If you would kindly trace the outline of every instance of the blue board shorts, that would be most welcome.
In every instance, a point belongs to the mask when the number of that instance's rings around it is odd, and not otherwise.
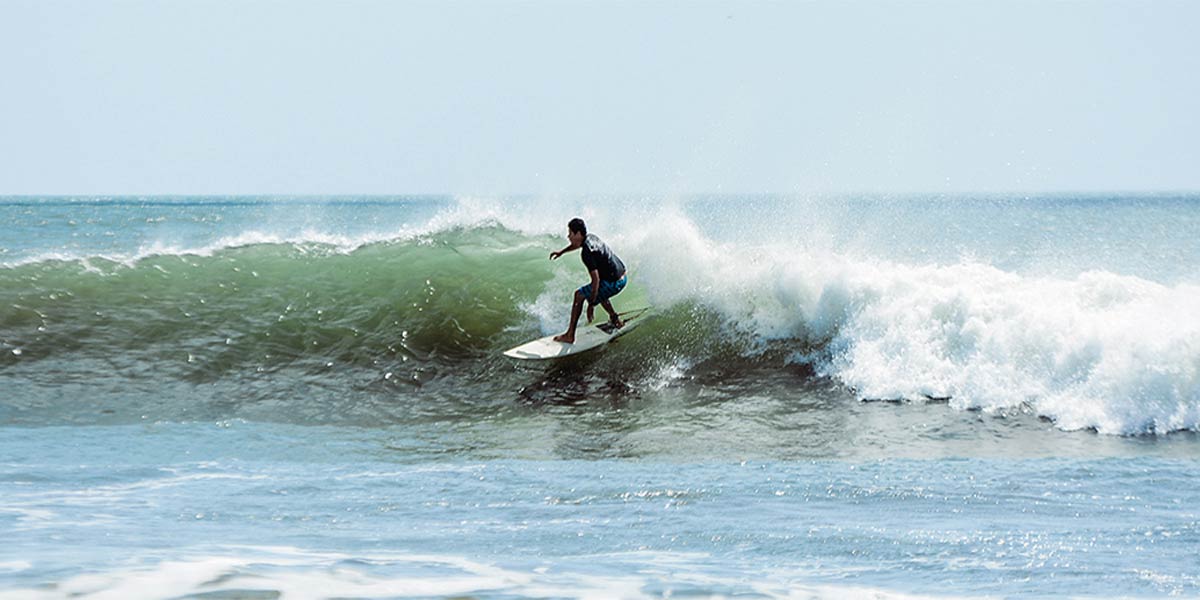
[[[623,275],[619,280],[613,281],[601,281],[599,285],[599,290],[596,303],[600,303],[616,295],[622,291],[626,284],[627,278]],[[592,285],[589,283],[579,288],[579,291],[587,302],[591,297],[592,291]]]

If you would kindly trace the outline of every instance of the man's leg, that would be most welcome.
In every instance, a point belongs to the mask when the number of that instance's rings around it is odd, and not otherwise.
[[[600,290],[602,294],[601,303],[610,317],[610,323],[617,327],[623,326],[623,323],[618,314],[612,305],[610,299],[621,292],[625,286],[625,278],[624,277],[612,284],[602,285]]]
[[[623,324],[617,312],[616,312],[609,299],[604,299],[601,303],[603,307],[610,315],[610,322],[620,328]]]
[[[554,341],[569,343],[574,343],[577,322],[581,314],[584,301],[584,295],[576,289],[569,326],[567,332],[554,338]]]

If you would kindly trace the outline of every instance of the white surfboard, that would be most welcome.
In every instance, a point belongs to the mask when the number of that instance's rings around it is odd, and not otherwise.
[[[649,307],[620,313],[624,324],[621,328],[615,328],[608,322],[595,325],[588,325],[577,328],[575,342],[571,344],[553,341],[556,334],[528,342],[504,352],[505,356],[518,359],[537,360],[560,358],[597,348],[627,333],[641,323],[649,313]]]

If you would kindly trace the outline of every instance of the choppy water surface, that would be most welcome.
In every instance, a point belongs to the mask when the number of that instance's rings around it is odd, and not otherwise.
[[[1200,417],[1200,199],[1188,197],[935,198],[7,198],[0,203],[0,529],[10,532],[0,552],[0,597],[589,597],[931,595],[1200,595],[1194,556],[1200,553],[1196,502]],[[631,283],[617,307],[654,306],[653,320],[607,349],[556,363],[516,363],[497,356],[505,347],[564,328],[570,291],[586,277],[576,257],[547,261],[564,244],[566,219],[581,214],[630,266]]]

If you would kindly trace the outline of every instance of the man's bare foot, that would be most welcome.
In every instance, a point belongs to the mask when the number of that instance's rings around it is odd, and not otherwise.
[[[569,344],[573,344],[575,340],[575,336],[567,333],[564,333],[553,338],[555,342],[560,342]]]
[[[613,327],[618,328],[619,328],[623,327],[624,323],[621,319],[617,318],[613,318],[615,319],[610,319],[610,323]]]

